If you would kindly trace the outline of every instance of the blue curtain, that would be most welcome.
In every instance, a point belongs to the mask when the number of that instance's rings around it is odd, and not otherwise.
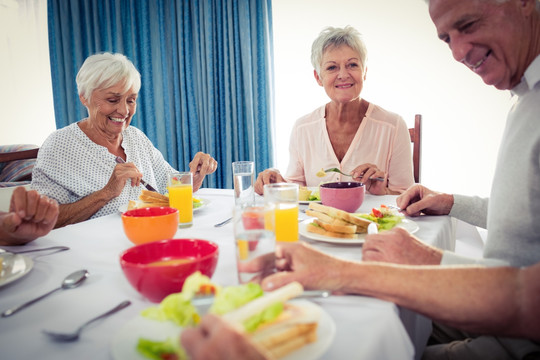
[[[204,151],[215,157],[219,164],[216,174],[208,176],[203,185],[209,187],[232,188],[231,162],[241,160],[255,160],[257,172],[269,167],[273,162],[273,62],[271,0],[48,0],[49,41],[56,125],[60,128],[86,117],[88,113],[78,99],[75,78],[80,66],[89,55],[103,51],[124,53],[135,65],[142,75],[142,85],[139,95],[138,110],[131,123],[146,134],[172,166],[180,170],[187,169],[189,163],[197,151]]]

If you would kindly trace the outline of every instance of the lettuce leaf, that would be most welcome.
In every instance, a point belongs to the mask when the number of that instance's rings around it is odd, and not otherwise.
[[[187,355],[181,346],[178,339],[170,338],[164,341],[153,341],[148,339],[140,338],[136,347],[137,351],[147,358],[156,360],[171,359],[182,360],[187,359]]]
[[[278,302],[268,307],[262,312],[258,314],[253,316],[244,322],[244,326],[247,332],[254,332],[259,326],[263,324],[271,321],[275,319],[282,313],[284,308],[284,303]]]
[[[200,317],[195,307],[191,303],[191,298],[182,293],[169,294],[166,298],[164,298],[158,307],[151,307],[146,309],[141,312],[141,316],[158,321],[166,321],[170,320],[181,327],[196,325],[200,321]]]
[[[259,284],[251,283],[243,285],[226,287],[216,295],[214,302],[209,311],[211,313],[221,315],[240,307],[258,297],[263,295],[262,289]]]

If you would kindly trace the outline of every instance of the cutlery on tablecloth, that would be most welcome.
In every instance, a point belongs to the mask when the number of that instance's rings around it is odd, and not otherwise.
[[[71,249],[70,248],[66,246],[54,246],[50,247],[44,248],[31,249],[16,251],[1,249],[0,248],[0,252],[6,252],[14,254],[19,254],[35,252],[46,251],[51,250],[55,250],[55,252],[59,252],[67,250]]]
[[[142,178],[140,181],[143,186],[144,186],[150,191],[159,192],[144,180]],[[126,162],[120,157],[118,155],[115,160],[116,160],[117,163],[121,163],[122,164]]]
[[[216,224],[215,223],[214,227],[220,227],[225,225],[231,221],[232,219],[233,218],[229,218],[224,221]]]
[[[81,332],[85,327],[94,322],[98,320],[109,316],[127,307],[131,304],[132,301],[126,300],[116,306],[112,309],[100,315],[89,320],[83,324],[77,329],[73,332],[69,333],[59,333],[51,331],[45,330],[41,331],[48,336],[53,340],[57,341],[66,342],[78,340]]]
[[[12,315],[28,306],[33,304],[42,299],[55,292],[59,290],[67,289],[71,289],[79,286],[86,279],[89,274],[87,270],[79,270],[67,276],[63,281],[60,287],[48,292],[41,296],[22,304],[7,310],[2,313],[2,317],[7,317]]]
[[[332,172],[334,172],[342,174],[342,175],[352,177],[352,174],[348,174],[344,173],[340,170],[337,168],[332,168],[324,170],[325,173]],[[382,177],[377,177],[373,178],[369,178],[369,180],[384,181],[384,178]]]

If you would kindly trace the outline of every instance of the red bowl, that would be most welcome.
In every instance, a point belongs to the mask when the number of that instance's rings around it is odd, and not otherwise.
[[[335,182],[322,184],[319,186],[321,200],[322,204],[349,212],[355,212],[363,203],[365,192],[365,186],[363,183],[355,182]]]
[[[178,229],[179,218],[177,209],[169,207],[150,207],[130,210],[122,214],[122,222],[125,234],[131,242],[137,245],[154,241],[173,238]]]
[[[169,294],[180,292],[186,278],[196,271],[200,271],[205,276],[212,277],[216,267],[219,254],[218,245],[210,241],[199,239],[168,239],[139,245],[129,248],[120,255],[120,265],[126,277],[132,286],[144,296],[153,302],[159,302]]]

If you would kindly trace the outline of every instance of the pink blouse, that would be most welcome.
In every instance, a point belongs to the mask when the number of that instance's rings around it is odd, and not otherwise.
[[[317,177],[316,173],[322,168],[326,169],[336,167],[345,173],[349,173],[358,166],[367,163],[375,164],[381,170],[388,174],[388,186],[390,190],[402,192],[414,184],[411,145],[410,137],[406,123],[401,116],[370,103],[365,116],[360,125],[354,138],[341,163],[337,159],[326,128],[325,105],[297,120],[292,130],[289,148],[290,160],[285,177],[287,181],[310,187],[318,186],[321,182],[342,181],[350,181],[351,178],[337,173],[329,173],[324,177]]]

